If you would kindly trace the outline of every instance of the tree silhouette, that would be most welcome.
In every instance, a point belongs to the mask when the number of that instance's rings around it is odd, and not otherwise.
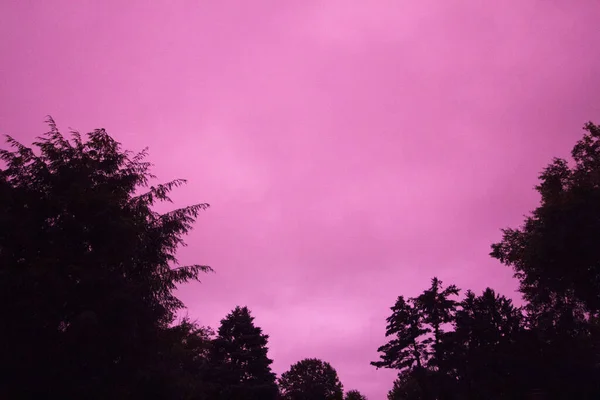
[[[444,332],[442,326],[454,321],[454,314],[456,310],[457,302],[450,296],[458,296],[460,291],[455,285],[451,285],[444,289],[440,280],[435,276],[431,282],[431,287],[425,291],[414,300],[415,307],[422,313],[422,318],[423,322],[429,325],[433,335],[433,347],[432,351],[435,363],[441,359],[440,348],[440,343]],[[430,365],[433,367],[439,367],[439,365]]]
[[[420,384],[426,398],[435,397],[430,388],[434,386],[441,392],[445,392],[445,371],[440,371],[441,361],[441,342],[443,334],[443,325],[452,322],[457,302],[450,297],[458,295],[459,290],[454,284],[444,289],[441,281],[434,277],[431,282],[431,287],[417,297],[406,300],[400,295],[392,309],[392,315],[387,320],[386,337],[392,337],[387,343],[378,349],[381,360],[370,363],[378,368],[386,368],[397,369],[399,373],[412,372],[414,377]]]
[[[504,229],[501,242],[492,245],[492,256],[514,269],[526,302],[523,308],[514,306],[512,301],[488,288],[480,296],[468,290],[460,303],[453,299],[460,291],[454,286],[443,289],[439,280],[433,278],[431,287],[415,298],[399,297],[387,322],[386,336],[392,336],[387,344],[379,348],[381,359],[371,365],[399,370],[399,376],[388,396],[389,400],[503,399],[549,398],[556,399],[600,399],[600,246],[600,127],[588,122],[584,136],[572,149],[573,164],[557,158],[542,172],[537,190],[541,195],[541,203],[518,229]]]
[[[344,400],[367,400],[367,399],[362,393],[357,390],[351,390],[347,392],[344,397]]]
[[[206,400],[213,400],[212,394],[215,390],[214,385],[210,380],[211,367],[209,357],[212,346],[212,340],[214,336],[212,329],[205,327],[200,327],[185,317],[181,322],[167,329],[161,330],[162,350],[160,361],[155,367],[160,379],[172,382],[166,393],[162,393],[161,398],[171,399]],[[156,398],[158,393],[154,389],[153,385],[150,385],[147,395],[148,398]]]
[[[388,319],[387,334],[393,337],[380,349],[382,361],[372,362],[373,366],[397,369],[400,373],[388,397],[393,400],[406,399],[491,399],[520,398],[540,384],[544,369],[539,357],[539,344],[533,332],[526,329],[526,321],[521,309],[513,306],[512,301],[488,288],[479,297],[469,290],[460,303],[452,298],[460,292],[453,284],[444,289],[441,282],[434,277],[430,288],[417,297],[405,300],[401,295],[392,309],[393,313]]]
[[[196,265],[177,267],[175,253],[200,210],[207,208],[208,204],[199,204],[160,214],[152,209],[157,202],[169,201],[169,192],[186,181],[178,180],[149,187],[151,164],[145,161],[146,151],[136,154],[121,150],[120,145],[101,128],[90,133],[84,138],[74,131],[70,141],[59,132],[53,120],[49,118],[50,131],[37,139],[31,149],[8,136],[9,150],[0,150],[0,156],[5,165],[0,171],[0,260],[0,302],[5,323],[0,332],[0,351],[3,365],[8,366],[0,384],[0,395],[10,398],[57,398],[137,398],[152,382],[157,392],[166,391],[171,383],[158,378],[157,366],[163,351],[161,334],[173,321],[175,312],[184,306],[173,292],[177,284],[198,279],[200,273],[211,270],[206,266]]]
[[[200,211],[209,205],[199,204],[163,213],[155,211],[157,203],[168,201],[170,191],[186,182],[181,179],[152,186],[151,164],[145,161],[146,151],[136,154],[124,150],[101,128],[84,137],[75,131],[68,140],[59,132],[52,118],[48,120],[50,131],[37,139],[30,148],[8,136],[9,150],[0,150],[0,302],[5,323],[0,331],[0,359],[5,367],[0,375],[0,398],[215,400],[365,400],[356,389],[343,394],[341,381],[329,363],[309,358],[292,365],[277,381],[267,354],[268,335],[263,334],[247,307],[237,307],[222,320],[217,333],[185,318],[176,322],[175,317],[184,306],[173,292],[179,284],[196,279],[211,268],[201,265],[179,266],[175,254]],[[398,370],[398,377],[388,395],[388,400],[435,400],[524,399],[536,395],[559,399],[600,399],[600,208],[600,127],[588,122],[585,135],[572,150],[573,164],[557,158],[542,172],[537,190],[542,202],[518,229],[504,229],[502,241],[492,245],[492,256],[514,269],[527,303],[522,309],[488,287],[479,296],[470,290],[458,301],[460,290],[454,285],[444,287],[439,279],[433,277],[430,287],[414,298],[398,297],[386,322],[386,343],[377,349],[381,357],[371,365]]]
[[[398,378],[394,381],[393,388],[389,392],[387,396],[388,400],[424,400],[426,397],[418,381],[414,375],[414,371],[407,370],[399,373]]]
[[[282,374],[279,384],[283,399],[288,400],[343,400],[343,388],[336,371],[329,363],[313,358],[309,358],[300,361],[291,366],[290,370]]]
[[[572,398],[595,398],[600,396],[600,387],[593,383],[600,372],[600,339],[596,327],[600,309],[600,248],[597,244],[600,238],[600,127],[590,122],[584,126],[586,133],[571,150],[572,162],[557,158],[543,170],[540,176],[540,182],[536,189],[541,194],[541,203],[525,220],[524,225],[516,229],[504,229],[502,240],[492,245],[491,255],[513,269],[520,284],[520,289],[528,303],[526,307],[529,325],[535,331],[541,363],[546,371],[545,387],[547,392]]]
[[[221,321],[217,336],[213,341],[211,355],[211,363],[214,370],[213,380],[219,385],[218,399],[227,400],[263,400],[276,399],[278,395],[278,389],[275,376],[270,367],[273,361],[268,358],[267,351],[268,335],[263,334],[261,328],[255,326],[250,312],[247,307],[238,306]]]
[[[384,353],[380,355],[381,361],[370,362],[372,365],[378,368],[387,368],[396,369],[401,372],[408,369],[412,369],[415,366],[421,369],[425,366],[428,358],[427,343],[424,337],[431,330],[423,325],[423,317],[419,309],[416,308],[412,299],[406,300],[403,296],[399,296],[393,307],[391,307],[392,315],[387,318],[386,337],[393,337],[386,344],[378,348],[378,352]]]
[[[541,203],[525,221],[524,225],[517,229],[504,229],[502,241],[492,245],[492,256],[514,269],[515,273],[521,284],[520,288],[533,309],[564,308],[570,309],[582,307],[584,311],[597,315],[600,310],[600,246],[596,246],[600,239],[600,140],[600,127],[590,122],[585,125],[586,134],[573,148],[571,153],[574,163],[571,168],[565,159],[556,158],[540,175],[540,183],[536,188],[541,196]]]
[[[488,287],[481,296],[477,296],[471,291],[467,291],[465,298],[460,302],[455,319],[455,329],[445,335],[442,344],[444,351],[444,362],[450,375],[455,379],[454,392],[461,392],[468,398],[484,398],[489,399],[516,398],[524,392],[523,384],[532,380],[532,372],[527,373],[527,368],[532,366],[531,360],[527,358],[525,353],[519,351],[519,341],[524,340],[524,319],[520,309],[513,306],[511,300],[497,294]]]

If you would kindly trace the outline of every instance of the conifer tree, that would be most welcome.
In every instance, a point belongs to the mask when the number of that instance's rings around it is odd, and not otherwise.
[[[146,151],[136,154],[126,151],[101,128],[83,136],[74,131],[69,140],[61,134],[53,120],[48,119],[50,130],[29,147],[12,138],[7,138],[9,149],[0,150],[0,303],[4,323],[0,332],[0,358],[5,368],[0,381],[0,398],[122,399],[146,398],[146,392],[171,393],[172,383],[163,372],[170,368],[161,360],[165,350],[162,334],[173,322],[175,314],[184,305],[173,293],[178,284],[197,278],[210,267],[199,265],[177,267],[176,251],[200,211],[207,208],[208,204],[198,204],[163,213],[154,210],[156,203],[169,201],[168,192],[186,182],[178,180],[152,186],[151,164],[145,161]]]
[[[268,335],[262,333],[262,329],[254,325],[254,318],[247,307],[238,306],[222,320],[212,347],[211,362],[215,370],[215,381],[218,386],[217,398],[224,400],[262,400],[277,399],[278,391],[275,374],[271,370],[272,360],[268,358]]]

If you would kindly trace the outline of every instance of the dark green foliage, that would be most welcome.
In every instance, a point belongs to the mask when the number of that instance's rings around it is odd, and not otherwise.
[[[291,366],[290,370],[282,374],[279,384],[283,400],[343,400],[343,388],[336,371],[329,363],[316,359],[309,358],[298,362]]]
[[[89,133],[85,139],[75,132],[70,141],[61,135],[53,121],[49,120],[50,130],[29,148],[9,137],[8,142],[12,149],[0,151],[4,166],[0,171],[0,302],[5,323],[0,331],[0,352],[3,365],[11,367],[2,376],[0,397],[19,398],[67,398],[130,399],[146,395],[151,381],[155,398],[161,392],[168,393],[173,382],[167,382],[165,377],[157,378],[157,369],[169,368],[159,360],[170,345],[165,345],[164,338],[177,310],[184,306],[172,293],[178,284],[197,278],[210,267],[195,265],[176,268],[175,252],[200,211],[208,204],[199,204],[161,214],[151,209],[157,202],[168,201],[169,191],[185,182],[178,180],[148,188],[152,174],[144,152],[135,155],[125,151],[102,129]]]
[[[219,387],[215,398],[226,400],[262,400],[277,399],[279,393],[275,376],[270,367],[272,363],[267,354],[268,335],[263,334],[261,328],[254,326],[254,319],[247,307],[237,307],[221,321],[217,336],[213,341],[210,356],[212,370],[211,380]]]
[[[367,398],[361,393],[357,390],[351,390],[347,392],[344,397],[344,400],[367,400]]]

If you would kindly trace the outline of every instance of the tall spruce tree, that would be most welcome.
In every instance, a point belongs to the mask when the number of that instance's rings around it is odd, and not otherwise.
[[[254,325],[254,318],[247,307],[238,306],[222,320],[216,337],[213,341],[210,359],[214,370],[214,381],[218,387],[216,398],[224,400],[263,400],[276,399],[278,395],[278,389],[275,375],[271,370],[272,360],[268,358],[268,335],[262,333],[262,329]]]

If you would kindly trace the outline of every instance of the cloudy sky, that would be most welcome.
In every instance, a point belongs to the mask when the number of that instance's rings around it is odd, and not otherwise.
[[[210,264],[217,272],[179,290],[191,316],[213,327],[234,305],[248,305],[270,339],[270,353],[278,374],[303,357],[319,357],[335,366],[346,389],[359,389],[372,400],[384,399],[396,374],[369,366],[384,339],[385,319],[397,295],[416,295],[437,274],[443,281],[479,291],[489,286],[516,298],[512,272],[488,256],[490,244],[500,238],[500,228],[517,225],[538,200],[532,189],[539,171],[554,156],[566,156],[588,120],[600,121],[599,3],[595,0],[285,0],[26,1],[2,0],[0,6],[0,130],[27,142],[45,131],[44,118],[49,113],[65,131],[70,127],[86,132],[101,126],[132,151],[148,146],[156,174],[163,180],[184,177],[190,182],[174,196],[177,205],[208,201],[212,207],[201,216],[180,255],[181,261]]]

